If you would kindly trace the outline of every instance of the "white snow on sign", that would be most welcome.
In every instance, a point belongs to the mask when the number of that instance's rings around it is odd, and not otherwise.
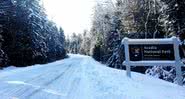
[[[174,84],[145,75],[137,73],[133,73],[133,78],[129,78],[125,75],[125,71],[118,70],[106,67],[106,66],[94,61],[91,57],[78,55],[70,55],[70,58],[44,65],[38,65],[24,68],[20,68],[9,71],[0,71],[0,99],[185,99],[185,88]]]

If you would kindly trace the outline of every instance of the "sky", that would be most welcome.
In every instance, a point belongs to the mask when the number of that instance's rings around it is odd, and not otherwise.
[[[49,19],[52,19],[55,23],[56,21],[57,25],[62,27],[64,31],[65,35],[70,35],[75,32],[76,33],[82,33],[85,29],[89,30],[91,25],[91,20],[93,12],[93,9],[95,2],[94,0],[43,0],[44,6],[48,15]]]

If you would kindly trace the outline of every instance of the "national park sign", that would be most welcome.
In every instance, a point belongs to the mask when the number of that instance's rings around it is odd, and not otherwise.
[[[123,63],[124,66],[126,66],[126,72],[128,77],[131,77],[131,66],[172,66],[176,68],[176,71],[177,81],[179,85],[182,85],[182,79],[183,79],[182,75],[181,66],[185,65],[181,62],[181,61],[179,53],[179,46],[180,42],[178,38],[174,37],[170,38],[156,39],[134,39],[124,38],[122,41],[123,46],[124,44],[125,61]]]
[[[145,44],[141,45],[135,44],[131,44],[130,46],[129,44],[129,48],[130,60],[133,61],[149,60],[175,60],[174,51],[174,49],[173,44]]]

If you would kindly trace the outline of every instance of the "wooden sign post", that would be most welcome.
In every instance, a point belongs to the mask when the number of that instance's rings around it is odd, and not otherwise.
[[[183,64],[181,61],[179,53],[179,47],[180,41],[175,37],[171,37],[173,38],[159,39],[132,39],[124,38],[122,42],[123,45],[124,43],[125,53],[125,60],[122,64],[126,66],[127,76],[130,77],[131,77],[131,66],[174,66],[176,69],[176,75],[177,81],[179,85],[182,85],[182,81],[183,79],[182,75],[181,66],[183,66]]]

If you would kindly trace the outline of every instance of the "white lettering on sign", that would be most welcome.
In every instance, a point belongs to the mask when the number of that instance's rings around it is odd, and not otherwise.
[[[148,49],[155,50],[158,48],[156,46],[152,46],[148,47],[144,46],[144,49]]]
[[[126,67],[127,72],[126,72],[128,77],[131,77],[131,66],[174,66],[176,69],[176,75],[177,81],[179,85],[182,85],[182,78],[183,80],[181,66],[183,66],[183,64],[181,61],[179,53],[179,48],[180,40],[175,37],[171,37],[173,38],[163,39],[132,39],[124,38],[122,42],[122,44],[124,44],[125,61],[123,63]]]

